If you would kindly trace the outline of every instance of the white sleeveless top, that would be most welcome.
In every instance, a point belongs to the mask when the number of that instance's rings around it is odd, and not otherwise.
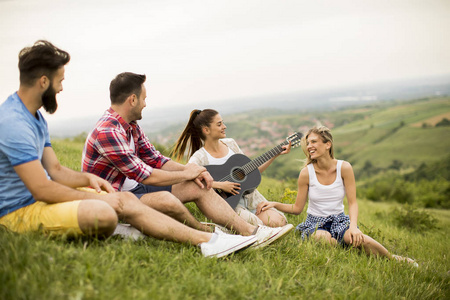
[[[343,200],[345,196],[345,190],[341,174],[341,168],[343,161],[338,159],[336,169],[336,179],[331,185],[323,185],[318,181],[313,164],[307,164],[309,175],[309,188],[308,192],[309,198],[309,203],[307,213],[319,217],[326,217],[330,215],[336,215],[344,212],[344,207]]]
[[[202,148],[205,152],[208,159],[210,165],[221,165],[225,163],[228,159],[230,157],[236,153],[232,150],[232,149],[228,147],[229,152],[225,156],[220,158],[216,158],[210,155],[208,151],[202,147]]]

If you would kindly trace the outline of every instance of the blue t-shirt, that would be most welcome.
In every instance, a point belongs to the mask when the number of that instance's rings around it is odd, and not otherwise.
[[[38,110],[36,116],[32,115],[25,106],[17,93],[13,93],[0,107],[0,217],[35,202],[32,195],[15,171],[13,167],[32,161],[42,159],[43,152],[45,147],[51,147],[50,139],[47,124],[41,113]]]

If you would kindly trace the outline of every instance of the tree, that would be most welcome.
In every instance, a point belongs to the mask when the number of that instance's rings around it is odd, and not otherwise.
[[[435,125],[435,127],[437,127],[450,126],[450,120],[446,119],[448,118],[443,118],[442,120]]]

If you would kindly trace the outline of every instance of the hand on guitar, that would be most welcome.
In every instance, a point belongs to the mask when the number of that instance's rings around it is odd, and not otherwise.
[[[281,155],[288,154],[290,152],[292,145],[291,141],[290,140],[288,145],[283,145],[282,147],[284,150],[279,154]]]
[[[239,190],[241,190],[240,185],[241,184],[233,182],[227,181],[223,182],[214,182],[214,188],[219,189],[229,194],[235,195],[239,194]]]
[[[260,203],[259,203],[256,209],[256,215],[259,215],[260,213],[265,211],[271,208],[275,207],[276,202],[273,202],[265,201]]]

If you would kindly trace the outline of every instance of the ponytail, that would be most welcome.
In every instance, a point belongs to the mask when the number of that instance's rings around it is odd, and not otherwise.
[[[205,138],[203,135],[202,130],[203,127],[209,127],[213,119],[218,113],[217,111],[210,109],[201,110],[195,109],[190,113],[190,117],[188,122],[182,133],[175,144],[171,153],[171,157],[175,157],[175,160],[179,161],[184,158],[185,152],[189,144],[188,157],[189,158],[192,156],[194,152],[198,150],[203,146],[203,142]]]

